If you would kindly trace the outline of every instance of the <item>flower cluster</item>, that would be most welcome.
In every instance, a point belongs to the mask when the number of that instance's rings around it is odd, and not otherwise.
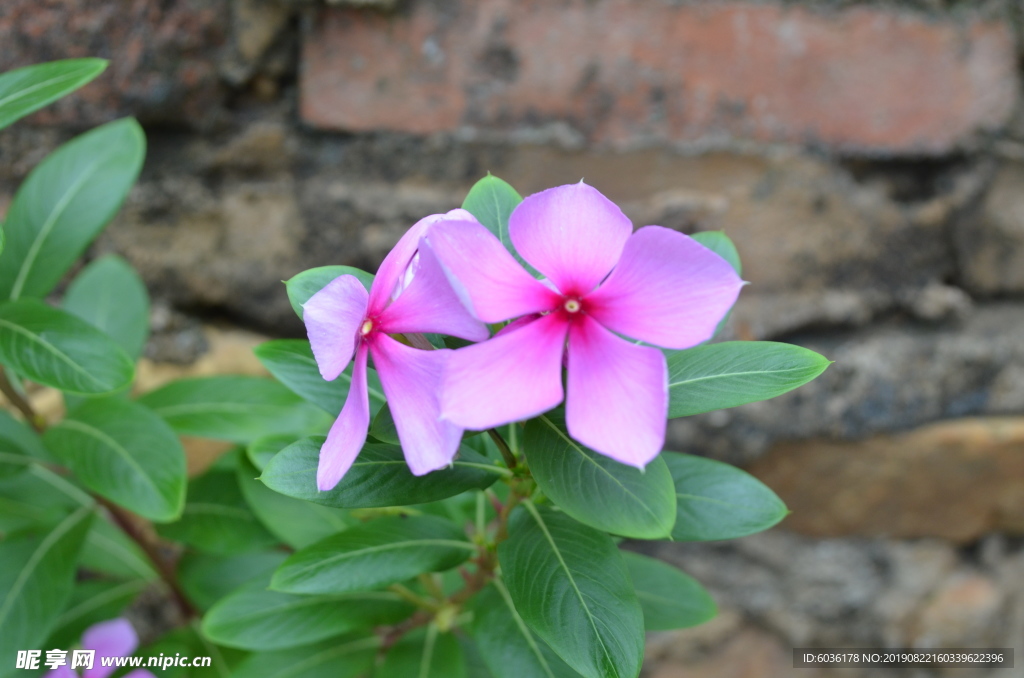
[[[708,340],[739,294],[743,282],[726,260],[685,235],[659,226],[634,227],[620,209],[594,188],[582,183],[549,189],[524,199],[509,217],[508,233],[518,255],[544,277],[534,277],[487,228],[464,209],[424,218],[408,231],[383,262],[368,293],[355,276],[341,275],[308,300],[302,309],[310,341],[322,378],[333,381],[355,359],[349,396],[321,451],[317,480],[320,491],[334,487],[353,463],[366,438],[370,417],[366,382],[368,357],[378,372],[409,467],[416,476],[445,467],[454,459],[464,429],[481,430],[534,417],[565,402],[569,435],[590,448],[623,463],[642,468],[659,454],[664,441],[668,400],[666,361],[660,348],[684,349]],[[455,350],[433,350],[423,333],[445,334],[478,343]],[[485,324],[505,323],[493,336]]]

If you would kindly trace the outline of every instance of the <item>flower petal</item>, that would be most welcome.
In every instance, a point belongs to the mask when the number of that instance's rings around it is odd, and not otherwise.
[[[371,315],[380,315],[391,299],[399,283],[405,284],[404,275],[419,247],[421,240],[433,224],[450,219],[476,221],[467,210],[457,209],[444,214],[430,215],[420,220],[407,231],[385,258],[378,269],[371,287],[368,307]]]
[[[322,377],[329,382],[338,377],[352,359],[360,327],[366,316],[368,294],[357,278],[351,275],[341,275],[311,297],[303,306],[303,317],[312,349]]]
[[[555,283],[560,291],[568,295],[583,295],[589,292],[611,271],[632,231],[632,224],[619,208],[594,188],[581,182],[546,190],[525,198],[510,215],[509,232],[512,241],[521,256]]]
[[[68,663],[51,670],[45,674],[44,678],[78,678],[77,673],[70,668],[70,654],[68,658]]]
[[[478,318],[486,322],[499,322],[519,316],[552,309],[559,304],[559,296],[528,273],[513,257],[495,236],[483,226],[474,222],[448,221],[435,226],[425,239],[423,251],[429,248],[437,255],[452,286],[465,304]]]
[[[570,436],[596,451],[622,463],[642,468],[660,453],[664,443],[668,404],[667,367],[664,355],[656,348],[638,346],[616,336],[587,316],[581,316],[572,326],[569,333],[566,421]]]
[[[480,430],[532,417],[558,405],[563,399],[561,372],[568,323],[560,314],[552,313],[524,326],[482,343],[455,351],[449,359],[441,391],[442,417],[465,428]]]
[[[688,236],[659,226],[648,226],[638,230],[627,241],[618,264],[604,283],[586,298],[585,306],[588,314],[610,330],[663,347],[677,349],[688,348],[711,338],[719,322],[733,305],[744,283],[724,259]]]
[[[486,326],[471,315],[454,291],[433,251],[424,246],[419,251],[414,277],[398,298],[387,307],[378,319],[380,331],[387,333],[441,333],[473,341],[486,340],[490,334]]]
[[[346,401],[339,415],[329,432],[327,438],[320,451],[317,473],[317,485],[319,491],[326,491],[335,487],[354,462],[366,440],[370,419],[367,384],[367,365],[368,345],[364,342],[357,348],[352,377]]]
[[[413,475],[422,475],[448,466],[456,455],[463,430],[450,422],[441,421],[438,395],[445,363],[452,352],[448,350],[420,350],[406,346],[385,335],[376,335],[371,346],[372,354],[392,415],[406,460]]]
[[[116,671],[116,666],[102,666],[101,657],[125,657],[131,655],[138,646],[138,637],[136,631],[128,620],[123,618],[116,618],[111,620],[98,623],[85,630],[82,639],[82,645],[84,649],[95,650],[96,654],[93,668],[84,670],[83,674],[84,678],[106,678]]]

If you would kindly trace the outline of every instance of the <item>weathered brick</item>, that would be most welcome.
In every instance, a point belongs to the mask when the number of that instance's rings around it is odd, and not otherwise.
[[[152,122],[179,124],[202,124],[215,114],[225,95],[217,71],[217,57],[227,39],[230,11],[229,0],[4,0],[0,7],[0,71],[56,59],[91,56],[111,59],[109,69],[93,83],[35,115],[34,123],[82,126],[96,124],[119,116],[135,115]]]
[[[974,18],[940,20],[872,7],[826,12],[771,4],[634,2],[623,0],[421,0],[399,15],[348,9],[325,9],[311,20],[304,45],[301,111],[306,122],[317,127],[358,131],[385,129],[421,134],[464,129],[536,139],[538,132],[617,147],[665,143],[703,145],[735,139],[808,143],[854,152],[887,153],[943,153],[972,138],[976,131],[1003,125],[1012,108],[1016,91],[1014,39],[1007,25]]]

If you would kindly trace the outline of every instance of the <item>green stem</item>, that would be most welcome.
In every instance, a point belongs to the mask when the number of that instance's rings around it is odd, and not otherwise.
[[[39,415],[34,410],[30,403],[21,395],[8,378],[4,368],[0,365],[0,390],[6,397],[22,414],[36,432],[41,433],[45,430],[45,420]]]
[[[502,455],[508,468],[511,469],[515,468],[517,464],[516,458],[506,442],[498,432],[493,428],[486,431],[498,448]]]

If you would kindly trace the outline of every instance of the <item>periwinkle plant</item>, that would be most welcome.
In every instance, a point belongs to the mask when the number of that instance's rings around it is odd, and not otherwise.
[[[504,181],[489,175],[475,184],[460,209],[423,218],[402,238],[374,276],[343,265],[311,269],[288,280],[286,291],[310,339],[267,341],[255,353],[275,378],[213,377],[178,380],[145,394],[132,395],[133,364],[146,340],[148,299],[137,275],[119,258],[93,260],[69,285],[60,309],[44,301],[123,201],[142,164],[143,137],[135,122],[118,121],[71,141],[33,171],[14,199],[0,234],[8,245],[0,253],[0,387],[22,419],[0,413],[0,676],[14,673],[17,650],[74,647],[87,629],[124,615],[143,592],[157,590],[176,611],[177,627],[144,641],[141,653],[211,656],[211,669],[179,669],[179,675],[411,678],[636,677],[641,669],[644,631],[689,627],[714,617],[715,604],[696,581],[669,565],[619,547],[619,538],[703,541],[740,537],[771,527],[786,514],[780,499],[756,479],[725,463],[663,450],[666,420],[774,397],[815,378],[829,362],[805,348],[770,342],[709,342],[743,286],[737,251],[722,232],[686,236],[654,225],[638,229],[597,190],[583,183],[549,189],[524,200]],[[0,76],[0,127],[96,77],[104,62],[85,60],[46,64]],[[179,434],[228,441],[237,445],[202,476],[188,480]],[[67,416],[52,425],[34,411],[23,385],[29,381],[64,391]]]

